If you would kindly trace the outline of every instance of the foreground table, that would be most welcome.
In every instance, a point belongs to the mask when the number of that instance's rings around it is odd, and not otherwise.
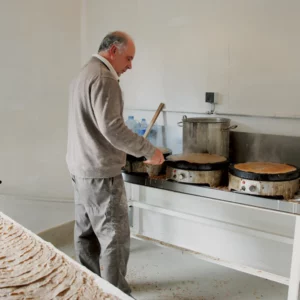
[[[25,228],[7,216],[0,212],[0,298],[9,299],[83,299],[116,300],[120,299],[129,300],[133,300],[131,298],[109,283],[91,272],[70,258],[50,244]]]

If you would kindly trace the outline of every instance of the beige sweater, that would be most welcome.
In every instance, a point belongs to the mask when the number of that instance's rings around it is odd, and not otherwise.
[[[70,173],[73,175],[84,178],[104,178],[113,177],[121,173],[121,169],[126,163],[126,153],[139,157],[144,156],[149,159],[155,153],[155,147],[145,139],[132,132],[124,123],[123,114],[123,103],[121,90],[118,82],[113,76],[106,66],[98,59],[93,57],[81,70],[78,76],[71,84],[70,95],[68,125],[68,131],[67,162]]]

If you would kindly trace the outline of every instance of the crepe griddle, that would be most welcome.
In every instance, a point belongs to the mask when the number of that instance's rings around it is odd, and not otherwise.
[[[168,156],[165,162],[167,166],[177,169],[193,171],[208,171],[219,170],[227,168],[229,163],[226,159],[224,161],[212,163],[199,163],[191,162],[184,160],[179,160],[173,161],[175,160],[170,160],[170,156],[169,158]],[[176,158],[176,155],[171,156]]]
[[[237,177],[244,179],[259,181],[287,181],[294,180],[300,177],[300,169],[293,165],[288,165],[295,168],[296,168],[296,170],[284,173],[273,174],[263,173],[259,173],[247,171],[243,171],[236,168],[235,169],[235,164],[231,164],[230,166],[229,164],[229,173]]]

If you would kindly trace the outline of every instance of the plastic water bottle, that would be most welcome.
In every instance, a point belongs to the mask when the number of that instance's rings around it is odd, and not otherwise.
[[[140,122],[136,121],[135,129],[135,133],[139,135],[140,126],[141,126]]]
[[[147,139],[152,143],[150,144],[156,145],[157,135],[158,128],[157,130],[157,125],[154,125],[149,133],[148,137]]]
[[[128,118],[126,122],[125,123],[129,129],[133,131],[134,133],[136,130],[136,121],[134,120],[134,116],[128,116]]]
[[[146,121],[147,120],[143,118],[141,121],[140,126],[138,132],[139,135],[142,136],[144,135],[147,129],[148,125]]]

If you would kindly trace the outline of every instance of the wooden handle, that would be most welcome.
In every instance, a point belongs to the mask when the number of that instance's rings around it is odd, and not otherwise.
[[[164,106],[164,103],[160,103],[160,104],[153,117],[150,123],[149,124],[147,129],[143,136],[144,138],[148,138],[147,137],[149,134],[152,128],[158,117]]]

